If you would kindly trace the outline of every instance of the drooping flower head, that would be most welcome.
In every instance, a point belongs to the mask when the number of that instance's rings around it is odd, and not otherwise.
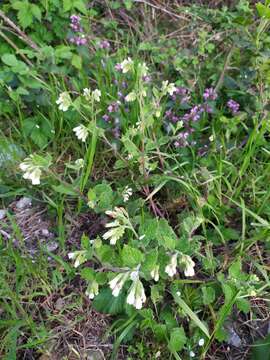
[[[159,279],[159,265],[155,265],[151,272],[150,273],[150,274],[153,280],[157,282]]]
[[[161,89],[163,93],[168,94],[172,96],[177,90],[176,85],[175,87],[174,83],[169,83],[168,80],[162,82],[162,89]]]
[[[165,272],[171,277],[173,277],[177,272],[177,260],[178,254],[176,253],[171,256],[170,262],[165,268]]]
[[[124,73],[126,73],[132,70],[133,68],[133,64],[134,66],[133,60],[129,57],[123,61],[120,65],[121,65],[121,71]]]
[[[40,183],[40,178],[42,173],[41,169],[48,169],[51,164],[51,160],[49,156],[45,158],[40,156],[36,154],[31,154],[29,157],[25,158],[23,162],[19,165],[20,169],[24,172],[23,177],[23,178],[31,181],[33,185],[39,185]]]
[[[95,299],[93,298],[99,294],[99,285],[95,280],[91,282],[89,286],[88,286],[85,294],[89,297],[90,300]]]
[[[181,264],[182,264],[184,269],[184,273],[186,277],[191,277],[195,275],[195,271],[194,270],[195,264],[191,257],[188,255],[182,254],[181,257]]]
[[[64,112],[68,110],[72,103],[72,101],[68,92],[63,92],[61,93],[60,93],[59,97],[56,101],[56,104],[58,104],[59,110],[65,111]]]
[[[74,128],[73,130],[75,133],[78,139],[82,141],[83,142],[85,142],[89,134],[89,132],[88,128],[81,124],[80,125]]]
[[[142,308],[143,304],[146,300],[146,298],[143,285],[139,278],[137,277],[133,282],[129,290],[129,292],[127,298],[127,303],[133,306],[138,310]]]
[[[125,283],[129,276],[129,273],[127,272],[125,273],[121,273],[119,274],[115,277],[109,282],[109,285],[112,291],[112,295],[115,297],[117,297],[122,289]]]

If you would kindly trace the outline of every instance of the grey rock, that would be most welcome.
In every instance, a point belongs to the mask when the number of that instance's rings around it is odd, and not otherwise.
[[[7,211],[4,209],[0,209],[0,220],[4,219],[6,215]]]
[[[19,210],[29,207],[31,207],[32,203],[32,199],[27,197],[22,197],[16,204],[17,209],[21,209]]]
[[[59,246],[57,242],[52,241],[46,245],[47,250],[51,252],[55,251],[58,247]]]
[[[228,337],[227,343],[235,347],[240,348],[238,347],[242,346],[242,341],[241,339],[232,326],[230,326],[229,328],[228,326],[229,339]]]

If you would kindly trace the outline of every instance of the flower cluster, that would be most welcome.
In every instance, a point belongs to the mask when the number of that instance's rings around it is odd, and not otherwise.
[[[124,203],[125,202],[127,202],[132,195],[132,189],[130,187],[126,186],[124,189],[123,193],[122,194]]]
[[[33,185],[39,185],[40,183],[40,178],[42,173],[41,169],[48,169],[51,164],[51,160],[49,157],[45,158],[42,157],[36,154],[31,154],[29,157],[25,158],[23,162],[19,165],[20,169],[24,172],[23,177],[23,178],[31,181]]]
[[[90,300],[95,299],[93,298],[99,294],[99,285],[96,281],[92,281],[88,286],[85,294],[87,295],[85,296],[88,296]]]
[[[184,147],[196,145],[196,141],[192,141],[191,136],[194,131],[194,123],[198,122],[201,118],[203,113],[213,113],[213,104],[211,103],[217,99],[217,94],[214,88],[206,88],[203,94],[204,103],[191,106],[189,103],[191,98],[190,92],[187,88],[183,87],[175,87],[171,98],[174,102],[170,102],[170,108],[165,111],[165,115],[166,129],[170,132],[173,128],[169,123],[177,124],[176,130],[180,130],[176,137],[174,141],[174,147]],[[189,110],[183,114],[179,113],[180,111],[189,106]]]
[[[76,137],[77,135],[77,138],[83,142],[85,142],[89,134],[89,131],[87,127],[82,124],[80,124],[80,125],[74,128],[73,127],[73,132],[74,130]]]
[[[68,92],[61,92],[59,96],[57,100],[56,99],[56,103],[58,106],[59,110],[66,111],[67,111],[72,104],[72,101]]]
[[[172,100],[178,102],[180,102],[180,104],[187,104],[190,99],[190,93],[188,89],[183,87],[176,87],[176,89],[173,95],[172,96]]]
[[[109,41],[105,40],[103,40],[99,42],[99,47],[102,49],[110,49],[110,45]]]
[[[93,90],[95,91],[90,91],[92,90],[88,88],[84,88],[83,91],[83,95],[87,101],[94,100],[92,101],[100,102],[101,95],[101,91],[98,89]]]
[[[130,280],[133,282],[132,283],[129,289],[127,299],[127,303],[133,306],[137,309],[141,309],[143,304],[146,300],[146,298],[144,288],[142,283],[140,279],[139,278],[139,272],[140,271],[136,270],[131,272],[129,271],[124,273],[120,273],[109,282],[109,285],[112,291],[112,296],[117,297],[120,293],[126,281]]]
[[[69,253],[68,254],[68,258],[74,260],[74,267],[76,268],[80,266],[82,264],[87,261],[86,252],[85,250],[80,250],[82,251],[77,251]]]
[[[129,57],[128,58],[124,60],[120,63],[118,63],[115,65],[115,69],[116,71],[120,71],[125,74],[126,73],[132,70],[134,66],[134,64],[133,60]]]
[[[80,45],[86,45],[87,41],[82,27],[80,21],[81,23],[81,18],[77,15],[71,15],[70,18],[70,27],[75,34],[69,39],[71,43],[73,43],[79,46]]]
[[[118,240],[123,237],[124,234],[126,229],[131,227],[128,214],[126,210],[123,208],[115,207],[113,211],[106,211],[106,214],[114,219],[112,222],[106,224],[105,227],[110,229],[103,235],[103,239],[107,240],[108,238],[110,241],[110,245],[115,245],[117,241]]]
[[[209,101],[214,101],[216,100],[218,95],[217,94],[214,88],[206,88],[203,94],[203,99],[206,101],[211,100]]]
[[[182,266],[184,273],[186,277],[191,277],[195,275],[195,271],[194,270],[195,264],[191,258],[190,256],[180,253],[174,253],[171,257],[169,264],[165,267],[165,272],[171,277],[172,277],[177,273],[178,257],[179,259],[180,265]]]
[[[240,107],[239,103],[238,103],[235,101],[231,99],[227,102],[227,105],[232,114],[234,115],[238,112]]]

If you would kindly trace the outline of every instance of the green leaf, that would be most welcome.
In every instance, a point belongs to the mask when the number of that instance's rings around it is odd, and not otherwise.
[[[73,4],[72,0],[63,0],[63,11],[66,12],[72,9]]]
[[[212,287],[208,286],[203,286],[202,289],[203,297],[203,301],[204,305],[208,305],[214,302],[215,300],[215,291]]]
[[[20,2],[21,5],[20,6],[18,1],[17,4],[17,8],[19,9],[17,15],[18,19],[20,24],[24,29],[30,26],[33,22],[33,16],[31,10],[31,5],[26,1],[24,2]]]
[[[199,327],[208,338],[210,338],[210,336],[209,332],[207,328],[198,317],[191,309],[182,298],[181,298],[177,295],[174,296],[176,302],[182,309],[185,313],[185,314],[189,316],[192,321]]]
[[[58,59],[71,59],[72,55],[72,53],[70,47],[68,47],[70,46],[60,45],[55,48],[55,57]]]
[[[237,308],[241,311],[242,311],[246,314],[249,313],[250,309],[250,303],[247,299],[243,298],[237,298],[236,303]]]
[[[91,268],[83,268],[80,273],[81,277],[86,280],[89,281],[93,281],[95,278],[95,271]]]
[[[1,58],[2,62],[9,66],[17,66],[18,62],[18,61],[15,55],[11,54],[3,54]]]
[[[157,249],[155,249],[150,252],[146,254],[145,255],[145,260],[141,268],[142,272],[146,273],[150,273],[153,269],[156,264],[157,264],[158,258],[158,253]]]
[[[270,8],[266,6],[261,3],[257,3],[256,6],[256,8],[260,17],[266,17],[264,18],[270,19]]]
[[[24,153],[22,149],[16,144],[10,142],[3,138],[0,138],[0,168],[10,167],[10,165],[14,164],[19,160],[21,160],[24,155]]]
[[[139,250],[128,245],[124,245],[121,255],[122,261],[124,266],[129,266],[127,267],[132,268],[142,263],[144,259],[144,254],[139,251]]]
[[[54,186],[56,185],[52,185],[52,188],[57,192],[62,194],[74,196],[78,196],[78,194],[72,187],[72,185],[68,186],[70,185],[59,184],[61,185]]]
[[[252,351],[252,355],[251,360],[270,360],[270,334],[266,336],[265,339],[257,341],[255,343],[251,345]]]
[[[73,54],[71,62],[73,66],[79,70],[81,70],[82,66],[82,59],[79,55],[75,54]]]
[[[104,313],[108,314],[115,315],[122,313],[124,311],[125,305],[126,297],[122,290],[117,298],[113,296],[110,289],[106,288],[107,289],[102,289],[98,295],[95,298],[92,304],[95,310],[99,311],[100,313]]]
[[[32,4],[31,7],[31,11],[34,17],[39,21],[41,21],[41,11],[39,7],[35,4]]]
[[[95,212],[100,213],[98,212],[103,212],[113,207],[113,198],[114,198],[112,189],[110,185],[105,183],[104,183],[96,185],[93,189],[89,189],[88,194],[89,206],[95,210]]]
[[[171,331],[169,343],[168,345],[170,350],[173,352],[177,352],[181,350],[184,346],[187,340],[183,327],[179,327],[181,328],[175,328]]]
[[[154,241],[154,240],[161,246],[162,246],[166,249],[173,250],[175,247],[177,240],[177,239],[176,235],[173,230],[165,219],[147,219],[140,227],[140,234],[146,236],[143,240],[144,244],[148,244],[150,241]]]
[[[85,2],[81,0],[76,0],[76,2],[75,0],[73,4],[74,8],[75,8],[85,15],[87,14],[87,10],[85,4]]]
[[[154,333],[154,334],[158,341],[162,341],[166,340],[167,334],[167,329],[165,324],[154,324],[152,329]]]

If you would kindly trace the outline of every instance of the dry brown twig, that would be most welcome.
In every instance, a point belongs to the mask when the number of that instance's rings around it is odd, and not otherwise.
[[[26,43],[32,48],[38,51],[40,50],[37,44],[22,31],[18,26],[5,15],[3,11],[0,10],[0,18],[2,18],[5,23],[12,28],[20,39]]]

